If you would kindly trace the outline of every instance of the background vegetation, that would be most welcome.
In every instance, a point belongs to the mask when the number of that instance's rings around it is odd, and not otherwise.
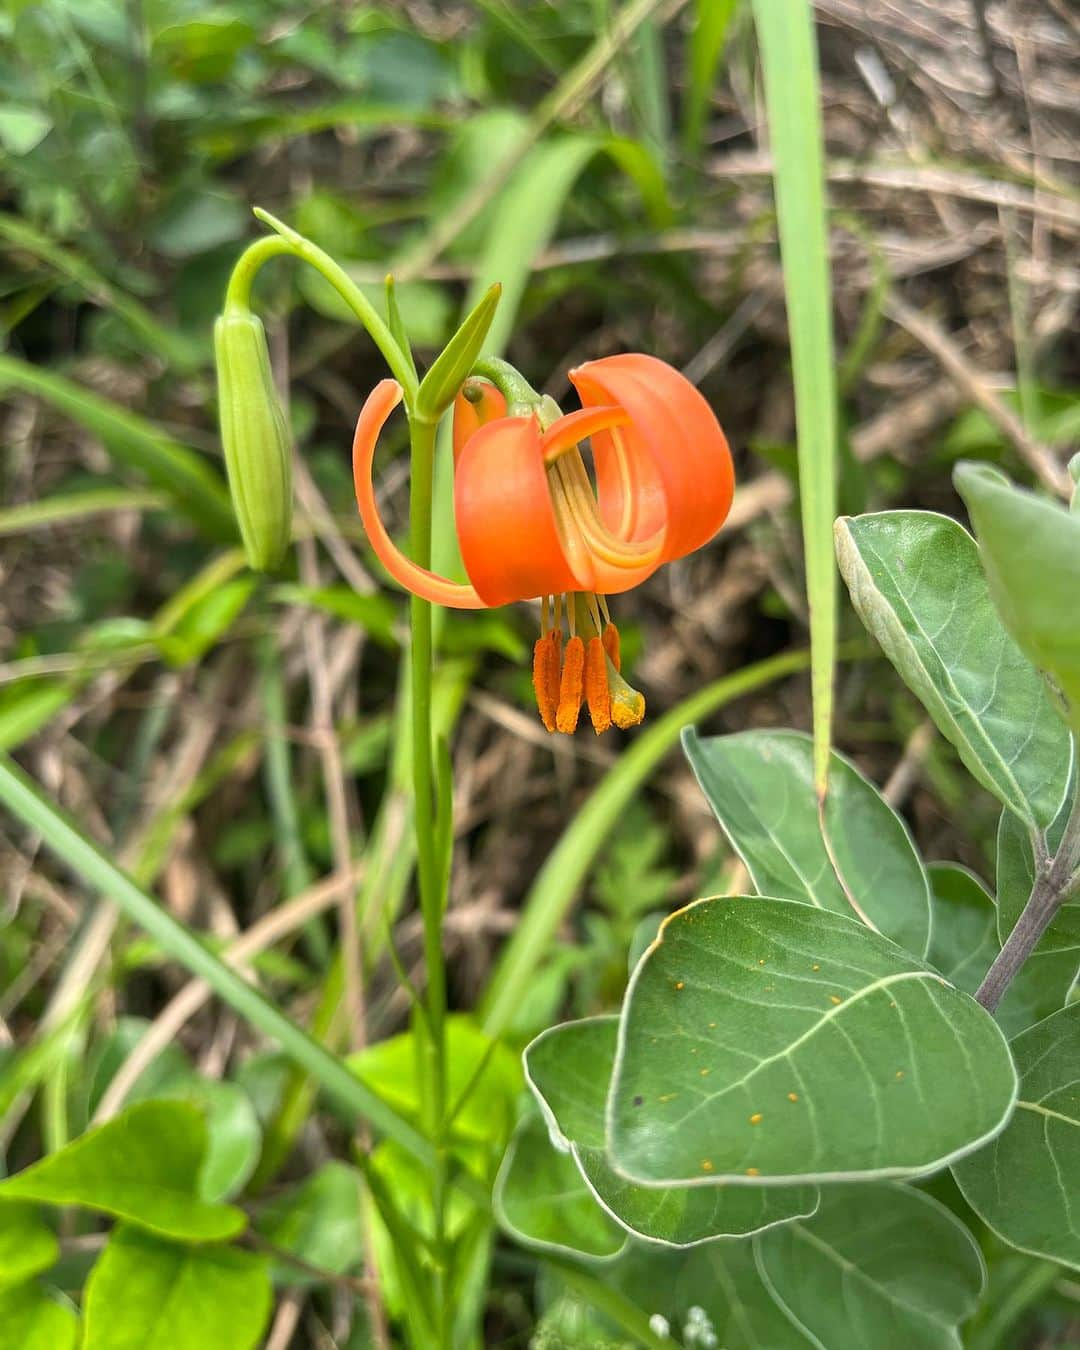
[[[736,451],[740,491],[717,544],[667,570],[617,608],[626,659],[649,700],[649,725],[623,742],[549,739],[533,715],[526,669],[535,617],[523,609],[446,619],[436,713],[453,746],[456,848],[447,925],[453,1006],[484,1009],[513,1047],[550,1022],[614,1007],[640,919],[740,881],[738,868],[675,749],[679,727],[696,718],[711,730],[811,725],[791,361],[758,48],[748,9],[733,0],[363,5],[10,0],[0,14],[0,317],[6,342],[0,356],[0,748],[7,749],[173,914],[249,961],[260,986],[332,1047],[360,1052],[362,1075],[409,1094],[410,1066],[375,1045],[403,1029],[408,1006],[394,965],[416,973],[423,939],[411,897],[410,811],[394,711],[406,605],[381,579],[356,523],[347,453],[356,411],[383,366],[329,289],[283,265],[260,294],[298,445],[296,570],[258,583],[242,565],[220,476],[210,334],[229,271],[263,205],[325,247],[378,297],[388,268],[421,354],[446,340],[463,306],[493,279],[505,287],[493,340],[544,390],[565,401],[569,366],[618,349],[651,351],[683,369],[712,402]],[[1077,18],[1066,0],[1000,5],[819,0],[816,11],[827,154],[841,509],[918,505],[963,517],[949,474],[958,457],[992,459],[1020,482],[1045,482],[1080,437],[1077,343],[1080,107]],[[0,820],[0,1150],[14,1172],[132,1100],[166,1090],[208,1100],[232,1129],[222,1194],[239,1191],[279,1277],[269,1342],[274,1346],[378,1343],[382,1310],[359,1274],[380,1238],[360,1208],[347,1124],[255,1033],[17,830]],[[991,876],[997,816],[844,608],[833,738],[904,812],[923,851]],[[588,1301],[505,1240],[494,1249],[491,1290],[473,1281],[488,1344],[596,1343],[574,1326]],[[991,1294],[967,1332],[972,1346],[1066,1344],[1078,1328],[1076,1283],[1048,1263],[1014,1254],[992,1261]],[[67,1220],[54,1284],[77,1290],[103,1239],[94,1224]],[[404,446],[388,444],[381,484],[387,516],[405,527]],[[477,1123],[477,1143],[497,1166],[513,1111]],[[493,1065],[512,1104],[520,1072],[510,1049]],[[398,1191],[410,1185],[407,1162],[383,1151],[384,1176]],[[335,958],[337,935],[360,928],[344,969]]]

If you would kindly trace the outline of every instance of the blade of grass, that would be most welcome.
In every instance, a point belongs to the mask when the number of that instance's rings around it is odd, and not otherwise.
[[[689,41],[687,86],[684,97],[682,137],[685,154],[695,163],[700,154],[715,72],[721,57],[738,0],[697,0],[694,22]]]
[[[47,847],[90,887],[109,897],[130,920],[142,928],[188,971],[206,981],[225,1002],[257,1029],[278,1042],[286,1054],[307,1072],[344,1108],[364,1118],[379,1132],[394,1140],[426,1164],[432,1156],[432,1147],[417,1130],[360,1081],[341,1062],[294,1023],[267,998],[202,944],[198,937],[159,906],[157,902],[122,871],[51,802],[44,796],[30,777],[7,756],[0,756],[0,800],[17,819],[42,838]]]
[[[581,884],[627,805],[668,753],[677,745],[682,727],[706,717],[728,703],[779,678],[807,667],[807,653],[797,650],[749,666],[707,686],[675,706],[635,740],[608,771],[579,810],[547,858],[526,897],[518,924],[496,967],[480,1008],[485,1032],[494,1038],[507,1026],[570,907]]]
[[[832,533],[837,491],[837,411],[818,67],[812,11],[808,0],[752,0],[763,70],[795,391],[800,496],[810,621],[815,781],[819,799],[824,799],[829,762],[836,641],[837,586]]]
[[[0,510],[0,537],[28,532],[54,524],[82,520],[98,515],[129,510],[158,510],[168,506],[169,500],[165,493],[119,487],[112,487],[58,495]]]

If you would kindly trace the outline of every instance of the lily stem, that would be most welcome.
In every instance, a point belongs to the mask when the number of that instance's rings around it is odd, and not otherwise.
[[[1058,850],[1051,859],[1044,850],[1035,849],[1035,878],[1029,898],[1014,927],[988,971],[975,995],[976,1000],[991,1012],[997,1008],[1009,985],[1043,937],[1060,908],[1076,891],[1080,883],[1080,791],[1076,791]]]
[[[412,759],[418,885],[423,924],[426,977],[427,1025],[416,1022],[416,1034],[422,1047],[428,1132],[433,1146],[432,1191],[434,1217],[435,1278],[434,1301],[438,1323],[438,1346],[450,1346],[449,1313],[447,1291],[446,1197],[448,1178],[446,1140],[446,985],[442,941],[445,884],[436,845],[432,718],[433,633],[432,607],[429,602],[413,595],[410,602],[411,641]],[[410,422],[411,468],[410,510],[412,558],[422,567],[431,567],[434,466],[436,425],[414,418]]]

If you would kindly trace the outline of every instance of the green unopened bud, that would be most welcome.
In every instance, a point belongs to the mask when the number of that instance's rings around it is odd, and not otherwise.
[[[265,333],[261,320],[245,308],[231,307],[215,321],[215,340],[221,436],[232,501],[250,567],[261,572],[278,566],[290,542],[292,507],[292,468],[291,437],[272,377]]]

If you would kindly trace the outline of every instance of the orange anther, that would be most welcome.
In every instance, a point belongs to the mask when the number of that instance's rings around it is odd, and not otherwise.
[[[560,693],[560,647],[559,636],[553,631],[540,637],[534,645],[533,664],[533,683],[538,710],[545,727],[550,733],[556,731],[556,716]]]
[[[612,664],[617,672],[621,670],[620,635],[614,623],[608,623],[604,628],[602,635],[603,647]]]
[[[556,719],[556,730],[571,735],[576,729],[583,695],[585,650],[581,637],[573,636],[568,641],[562,670]]]
[[[585,696],[591,720],[597,735],[611,727],[611,699],[608,686],[607,671],[607,659],[603,645],[599,637],[593,637],[588,642],[585,653],[584,680]]]
[[[641,693],[624,684],[622,689],[613,693],[611,703],[611,717],[615,725],[624,730],[638,725],[643,721],[645,713],[645,699]]]

